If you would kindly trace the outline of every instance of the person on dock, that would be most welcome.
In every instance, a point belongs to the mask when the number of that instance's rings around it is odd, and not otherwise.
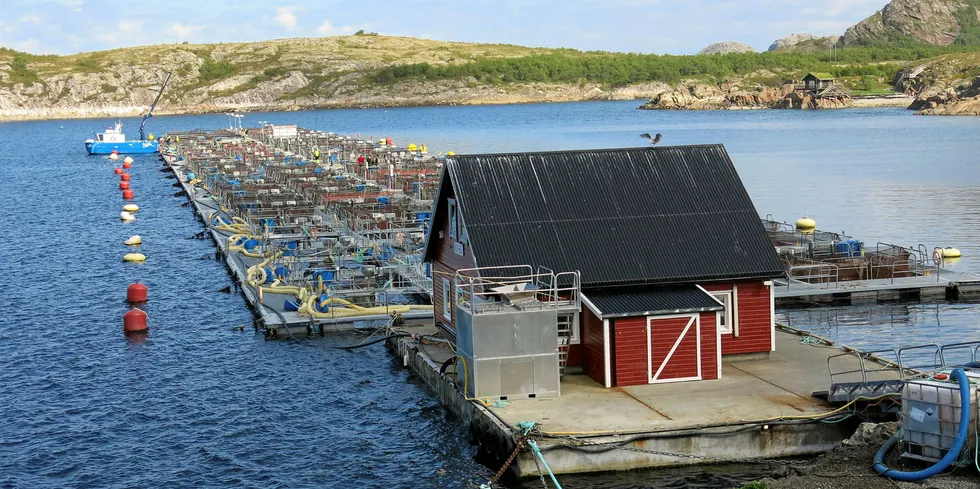
[[[320,151],[316,146],[313,151],[313,160],[315,164],[319,164],[320,162]]]
[[[247,128],[243,128],[242,133],[242,137],[243,141],[248,139],[248,130]]]

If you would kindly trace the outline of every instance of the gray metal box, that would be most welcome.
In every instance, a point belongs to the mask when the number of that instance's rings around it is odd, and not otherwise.
[[[468,396],[481,398],[526,397],[554,397],[560,394],[557,318],[557,308],[523,310],[513,306],[506,306],[490,312],[485,311],[474,314],[465,308],[456,307],[457,352],[465,364],[468,378]]]

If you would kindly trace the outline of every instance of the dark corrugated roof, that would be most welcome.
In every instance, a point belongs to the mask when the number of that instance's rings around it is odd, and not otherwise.
[[[724,310],[724,306],[698,286],[686,285],[621,288],[591,291],[583,295],[586,302],[601,319],[632,316],[643,316],[718,311]]]
[[[740,278],[767,278],[783,276],[783,269],[755,209],[724,147],[717,145],[454,156],[447,161],[445,173],[452,181],[478,267],[524,264],[547,267],[557,271],[581,270],[583,286],[672,283]]]

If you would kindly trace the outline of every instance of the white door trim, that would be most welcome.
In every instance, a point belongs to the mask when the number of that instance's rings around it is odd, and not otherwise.
[[[604,374],[605,388],[612,388],[611,361],[610,329],[609,319],[602,320],[603,327],[604,364],[605,370]]]
[[[648,353],[647,357],[648,361],[648,375],[649,383],[662,383],[695,380],[702,380],[702,374],[701,350],[700,331],[700,314],[683,314],[681,315],[653,316],[647,317],[647,325],[646,330]],[[690,318],[684,329],[675,341],[667,355],[654,374],[653,369],[651,327],[652,321],[676,318]],[[695,327],[697,366],[697,375],[694,377],[690,377],[671,379],[660,379],[658,378],[671,359],[676,350],[689,332],[693,323]]]

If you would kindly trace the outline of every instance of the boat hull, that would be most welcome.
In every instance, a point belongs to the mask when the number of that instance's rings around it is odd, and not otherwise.
[[[111,154],[114,150],[119,154],[146,154],[158,152],[158,142],[154,140],[146,140],[142,141],[109,142],[99,141],[88,141],[84,144],[89,155],[98,155]]]

